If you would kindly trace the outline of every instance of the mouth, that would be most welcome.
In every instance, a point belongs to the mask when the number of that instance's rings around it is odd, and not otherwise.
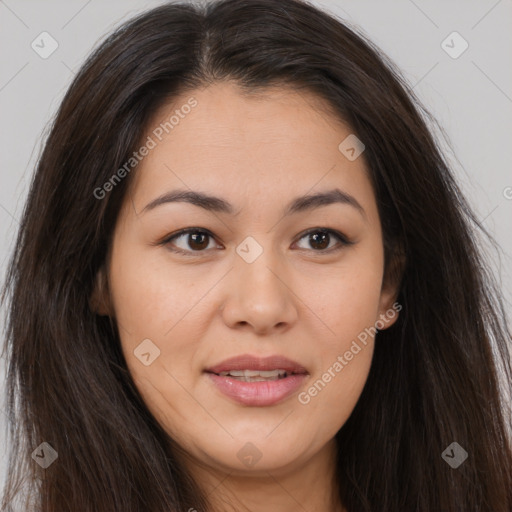
[[[280,380],[294,374],[283,369],[267,370],[233,370],[221,372],[215,375],[226,376],[245,382],[260,382]]]
[[[238,403],[249,406],[268,406],[281,402],[295,392],[303,383],[305,379],[309,374],[303,366],[283,356],[272,356],[264,358],[260,358],[248,355],[242,355],[224,361],[205,370],[216,388],[224,395]]]

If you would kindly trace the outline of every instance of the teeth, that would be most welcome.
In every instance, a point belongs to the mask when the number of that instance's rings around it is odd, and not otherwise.
[[[277,380],[285,377],[288,375],[286,371],[281,369],[277,369],[275,370],[266,371],[260,370],[235,370],[220,372],[219,375],[224,376],[230,376],[242,381],[249,382],[254,382],[272,380]]]

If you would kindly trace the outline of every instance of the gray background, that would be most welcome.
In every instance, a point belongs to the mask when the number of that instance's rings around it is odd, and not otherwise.
[[[448,154],[454,170],[478,217],[496,238],[503,250],[501,260],[493,253],[489,253],[489,259],[502,284],[505,296],[510,304],[512,296],[511,258],[512,254],[512,165],[511,139],[512,129],[512,0],[395,0],[344,0],[332,1],[324,0],[315,4],[337,14],[369,36],[400,68],[417,95],[438,120],[448,135],[453,151]],[[115,27],[138,12],[163,3],[159,1],[121,0],[102,1],[98,0],[0,0],[0,200],[0,278],[3,282],[7,258],[10,252],[34,167],[47,125],[60,102],[72,78],[94,46]],[[46,59],[42,59],[30,46],[44,30],[58,42],[58,49]],[[458,31],[470,46],[455,60],[444,51],[441,44],[454,31]],[[0,480],[5,477],[4,404],[0,402]],[[0,359],[0,389],[3,389],[5,360]],[[454,52],[461,48],[460,41],[447,39]]]

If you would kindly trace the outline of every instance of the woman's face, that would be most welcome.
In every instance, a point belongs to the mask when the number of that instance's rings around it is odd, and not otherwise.
[[[397,316],[391,309],[395,291],[383,286],[383,244],[376,202],[363,160],[349,128],[327,115],[315,96],[282,89],[268,90],[264,96],[246,98],[233,84],[227,82],[185,94],[158,112],[144,140],[148,150],[132,174],[134,179],[117,222],[107,268],[111,313],[118,322],[123,350],[129,370],[149,409],[168,433],[193,459],[214,468],[237,472],[272,470],[275,474],[301,465],[332,450],[334,436],[351,414],[367,379],[373,352],[373,326],[390,325]],[[175,191],[218,198],[198,201],[170,200]],[[275,373],[255,375],[261,371],[286,370],[287,376],[278,379]],[[244,382],[244,369],[254,370],[255,382]],[[216,374],[230,369],[239,373],[230,377]],[[194,227],[189,235],[178,231]],[[227,361],[242,356],[238,363]]]

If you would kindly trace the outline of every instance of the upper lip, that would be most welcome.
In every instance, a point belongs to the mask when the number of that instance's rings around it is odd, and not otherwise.
[[[303,374],[308,374],[307,370],[300,364],[281,355],[273,355],[266,357],[258,357],[246,354],[227,359],[213,366],[206,368],[206,372],[218,374],[222,372],[233,370],[259,370],[266,371],[278,369],[284,370],[288,373]]]

